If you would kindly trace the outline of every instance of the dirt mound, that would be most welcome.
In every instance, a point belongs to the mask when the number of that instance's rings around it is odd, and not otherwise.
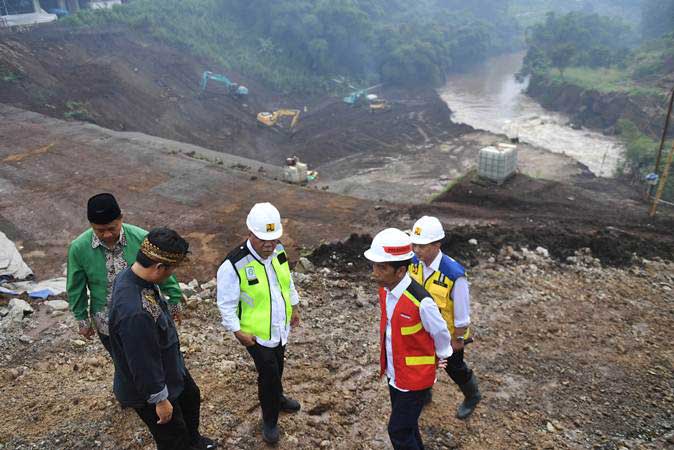
[[[348,105],[338,98],[325,102],[302,116],[301,124],[292,138],[292,143],[297,146],[298,155],[311,164],[315,165],[357,153],[397,150],[405,151],[405,144],[430,144],[471,131],[471,127],[453,123],[450,119],[451,112],[434,90],[430,89],[404,90],[391,88],[382,90],[379,95],[389,101],[392,109],[373,113],[365,106],[356,107]]]
[[[470,173],[430,205],[422,204],[402,208],[387,204],[378,206],[381,229],[389,226],[410,229],[415,220],[424,215],[432,215],[440,218],[448,232],[442,250],[467,266],[476,265],[479,259],[489,255],[496,256],[509,246],[518,251],[522,248],[533,250],[539,246],[545,248],[556,261],[566,263],[568,258],[575,258],[578,252],[588,249],[603,265],[622,267],[633,263],[635,255],[645,258],[674,259],[674,218],[669,211],[663,209],[655,219],[649,218],[646,204],[639,201],[639,195],[629,187],[611,180],[583,177],[578,178],[576,186],[551,181],[534,179],[520,174],[499,186],[481,179],[474,173]],[[314,251],[311,258],[314,263],[349,272],[366,268],[367,262],[362,255],[371,242],[371,236],[353,235],[347,241],[324,244]]]

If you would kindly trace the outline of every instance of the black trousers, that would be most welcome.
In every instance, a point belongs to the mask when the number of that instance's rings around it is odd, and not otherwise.
[[[112,356],[111,351],[111,340],[109,336],[98,333],[100,340],[104,347],[107,351],[110,356]]]
[[[464,360],[464,349],[453,352],[453,354],[448,358],[445,370],[452,380],[459,386],[463,385],[469,381],[472,376],[472,371],[466,364]]]
[[[429,389],[414,391],[403,392],[396,389],[389,385],[389,389],[392,408],[391,414],[388,425],[388,433],[394,450],[423,450],[424,448],[419,430],[418,421],[423,408],[424,400],[429,393]]]
[[[184,382],[184,390],[176,400],[171,402],[173,407],[173,413],[171,421],[165,424],[157,424],[158,418],[154,405],[149,404],[141,408],[135,408],[136,412],[148,427],[157,445],[157,450],[189,450],[192,445],[197,445],[200,440],[199,428],[200,412],[200,390],[187,371]]]
[[[258,375],[257,383],[258,385],[258,395],[261,406],[263,419],[264,423],[268,426],[274,426],[278,423],[278,418],[281,406],[281,398],[283,394],[282,378],[284,363],[284,355],[285,347],[280,344],[274,348],[270,348],[256,344],[247,349],[254,361]]]

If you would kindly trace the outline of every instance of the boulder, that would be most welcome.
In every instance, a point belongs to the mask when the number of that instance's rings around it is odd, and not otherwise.
[[[24,300],[16,298],[10,300],[8,307],[10,311],[10,314],[12,314],[12,310],[20,310],[22,313],[22,315],[28,315],[34,312],[33,308]]]
[[[45,301],[44,304],[48,307],[50,311],[64,311],[68,310],[69,306],[68,302],[67,302],[63,300],[53,300],[49,301]]]
[[[313,263],[308,259],[304,257],[300,257],[298,263],[295,267],[295,271],[299,273],[310,273],[315,271],[315,267]]]

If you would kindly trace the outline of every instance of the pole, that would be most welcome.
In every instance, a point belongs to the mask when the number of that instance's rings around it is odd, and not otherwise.
[[[654,217],[656,213],[657,206],[659,202],[665,187],[671,166],[674,159],[674,143],[670,152],[661,178],[659,183],[657,192],[652,205],[650,213],[650,217]]]
[[[661,156],[664,145],[668,131],[672,110],[674,103],[674,87],[672,90],[670,97],[669,105],[664,128],[656,160],[654,173],[658,174],[661,158]]]

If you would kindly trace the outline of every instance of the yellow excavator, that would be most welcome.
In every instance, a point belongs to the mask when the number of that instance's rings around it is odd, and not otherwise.
[[[276,125],[281,117],[287,116],[292,118],[289,129],[290,128],[292,131],[299,121],[300,114],[300,110],[294,109],[280,109],[273,112],[262,112],[258,113],[257,118],[258,122],[269,127]]]

